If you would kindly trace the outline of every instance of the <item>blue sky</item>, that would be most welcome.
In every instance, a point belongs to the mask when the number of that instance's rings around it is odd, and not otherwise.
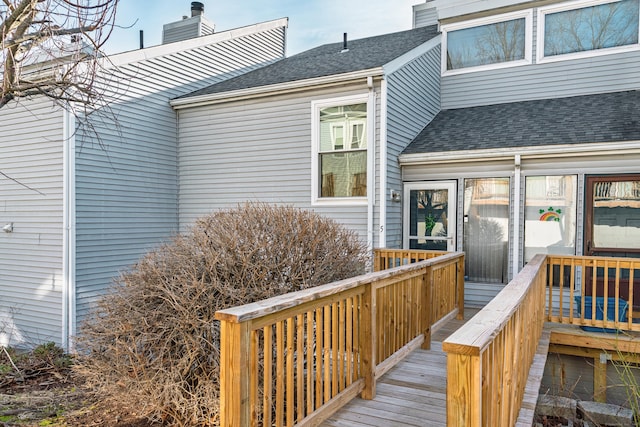
[[[412,21],[412,5],[425,2],[422,0],[242,0],[201,0],[205,7],[205,16],[216,25],[217,32],[285,17],[289,18],[287,55],[292,55],[313,47],[332,42],[342,42],[342,33],[347,32],[350,39],[354,39],[410,29]],[[111,54],[136,49],[139,45],[139,31],[144,30],[145,48],[161,43],[162,24],[178,21],[185,15],[190,16],[191,0],[120,0],[118,8],[117,23],[120,28],[116,28],[106,47],[106,52]]]

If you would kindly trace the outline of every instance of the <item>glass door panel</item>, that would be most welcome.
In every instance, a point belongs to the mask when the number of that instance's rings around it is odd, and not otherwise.
[[[405,184],[405,239],[405,247],[412,249],[455,251],[455,205],[455,182],[445,182],[421,183]]]
[[[587,181],[588,199],[589,204],[587,213],[589,222],[586,252],[593,255],[616,256],[640,256],[640,177],[589,177]]]
[[[482,283],[508,283],[508,242],[509,232],[510,190],[509,178],[483,178],[481,179],[465,179],[464,208],[464,235],[465,269],[467,280]]]
[[[640,175],[623,175],[621,176],[591,176],[586,179],[585,241],[584,250],[585,255],[611,257],[640,257]],[[599,268],[594,272],[592,269],[587,271],[587,283],[591,283],[595,272],[596,296],[613,296],[618,292],[619,297],[629,302],[634,308],[634,312],[640,311],[640,279],[635,275],[631,284],[631,273],[629,269],[621,268],[619,274],[619,281],[614,278],[615,269],[610,269],[609,278],[605,277],[604,270]],[[585,295],[593,295],[593,288],[588,285],[585,290]]]

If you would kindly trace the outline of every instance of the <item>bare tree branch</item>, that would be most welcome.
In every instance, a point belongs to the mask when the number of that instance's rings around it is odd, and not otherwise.
[[[101,99],[102,93],[95,80],[99,66],[98,61],[105,56],[100,51],[113,29],[118,0],[4,0],[0,5],[0,36],[2,85],[0,89],[0,109],[13,100],[36,95],[44,95],[66,108],[78,103],[90,109]]]
[[[42,192],[29,186],[14,178],[0,171],[0,175],[14,182],[19,185],[32,191],[36,192],[41,195],[45,196],[46,195]]]

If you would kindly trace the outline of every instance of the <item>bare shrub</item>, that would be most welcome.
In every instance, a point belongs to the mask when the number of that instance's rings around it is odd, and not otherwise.
[[[313,212],[261,204],[246,204],[236,209],[214,213],[197,221],[190,231],[142,258],[130,271],[123,274],[112,292],[102,298],[82,329],[76,345],[80,354],[75,370],[97,394],[131,405],[142,415],[180,425],[217,425],[219,398],[219,327],[213,315],[218,310],[354,276],[364,272],[368,257],[367,247],[351,232],[336,223]]]

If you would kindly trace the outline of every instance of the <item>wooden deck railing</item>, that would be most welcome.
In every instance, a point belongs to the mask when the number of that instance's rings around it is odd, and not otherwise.
[[[530,366],[536,351],[545,320],[545,291],[547,280],[547,264],[545,255],[537,255],[488,305],[443,343],[443,350],[447,352],[447,427],[513,426],[518,416]]]
[[[374,249],[374,271],[380,271],[399,266],[410,264],[443,255],[449,252],[443,251],[409,250],[390,249]]]
[[[215,313],[221,328],[221,426],[288,426],[318,423],[359,393],[365,398],[375,397],[376,379],[414,348],[429,345],[431,326],[442,317],[455,310],[464,311],[457,296],[462,292],[464,257],[463,253],[451,253],[409,265],[404,265],[226,310]]]
[[[547,316],[549,321],[558,323],[578,325],[589,328],[605,328],[632,331],[640,331],[640,323],[636,323],[640,317],[640,259],[575,256],[548,256],[548,272],[550,285],[547,290]]]
[[[640,260],[633,259],[577,256],[537,255],[484,309],[443,343],[443,348],[448,354],[447,409],[447,425],[451,427],[464,426],[513,425],[518,416],[529,369],[545,321],[580,326],[588,330],[600,331],[604,328],[614,331],[640,331]]]

